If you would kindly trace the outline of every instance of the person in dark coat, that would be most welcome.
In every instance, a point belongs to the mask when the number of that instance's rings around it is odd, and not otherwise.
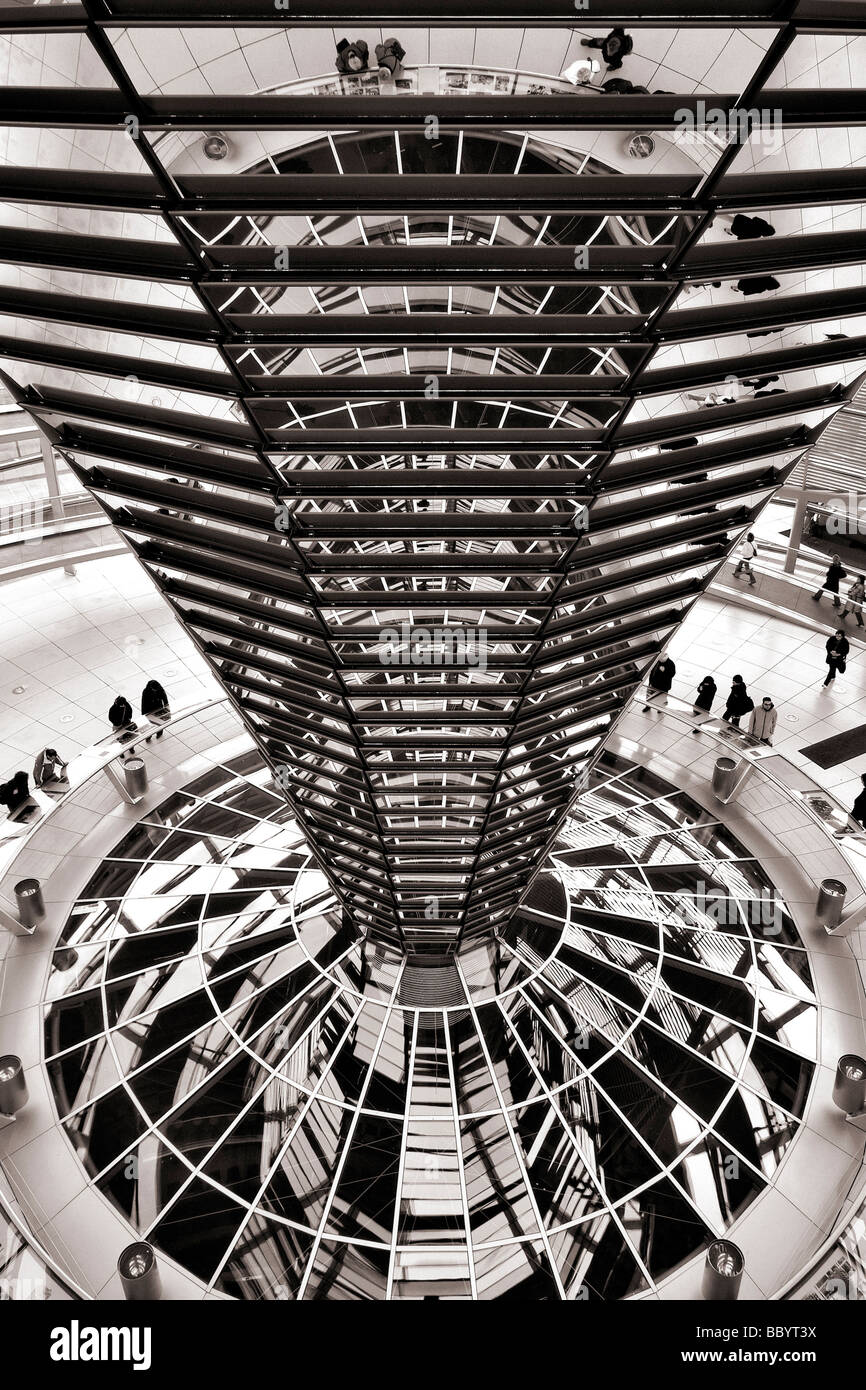
[[[739,727],[741,717],[754,709],[754,703],[749,695],[744,681],[741,675],[737,674],[733,678],[731,690],[727,698],[723,719],[734,727]]]
[[[143,718],[162,717],[168,718],[170,713],[168,697],[164,689],[158,681],[151,679],[144,687],[141,698],[141,713]],[[150,742],[152,738],[161,739],[164,731],[160,729],[154,734],[149,734],[144,741]]]
[[[609,94],[648,94],[648,89],[640,85],[634,84],[626,79],[615,78],[609,80],[602,84],[600,90]]]
[[[633,51],[633,39],[619,26],[613,29],[602,39],[595,38],[581,40],[582,46],[593,49],[600,49],[606,65],[612,70],[618,70],[622,65],[623,59]]]
[[[19,771],[8,781],[0,786],[0,804],[6,806],[10,818],[22,820],[27,818],[38,808],[32,801],[30,794],[28,774],[23,771]]]
[[[110,708],[108,716],[114,732],[118,737],[119,741],[126,742],[137,727],[133,720],[133,712],[130,703],[123,696],[117,696]],[[135,752],[134,747],[123,753],[124,758]]]
[[[861,777],[862,788],[855,800],[851,812],[853,819],[866,828],[866,772]]]
[[[662,442],[659,447],[663,450],[669,451],[678,449],[695,447],[699,444],[697,437],[683,437],[672,441]]]
[[[851,646],[843,630],[839,629],[834,635],[830,637],[825,645],[827,654],[825,659],[829,669],[823,684],[826,688],[834,679],[838,671],[844,672],[846,668],[846,659]]]
[[[840,605],[839,598],[839,591],[840,581],[848,576],[838,555],[834,555],[827,571],[823,585],[812,597],[814,601],[820,601],[823,593],[827,592],[831,594],[834,608],[838,609]]]
[[[780,288],[780,282],[772,276],[750,276],[739,279],[736,285],[736,289],[748,297],[749,296],[769,292]]]
[[[755,239],[760,237],[771,236],[775,234],[775,228],[764,219],[738,213],[734,216],[730,229],[726,229],[728,233],[738,239]]]
[[[670,691],[676,670],[674,662],[668,657],[664,657],[653,667],[648,680],[648,688],[647,701],[656,695],[666,696]],[[645,712],[651,707],[647,704],[643,708]]]
[[[709,713],[717,693],[717,686],[712,676],[707,674],[699,684],[694,701],[694,710]]]
[[[364,40],[358,39],[352,44],[344,37],[337,45],[336,69],[340,74],[351,74],[366,71],[368,67],[369,46]]]
[[[397,39],[392,37],[388,39],[382,44],[377,45],[375,51],[378,67],[380,80],[394,80],[403,74],[402,60],[405,56],[405,51]]]

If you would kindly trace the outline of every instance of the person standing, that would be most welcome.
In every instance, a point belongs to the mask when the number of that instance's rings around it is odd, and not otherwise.
[[[392,37],[388,39],[382,44],[377,45],[375,51],[378,67],[380,80],[388,81],[398,79],[403,74],[402,60],[405,56],[405,51],[397,39]]]
[[[777,722],[777,711],[770,697],[764,697],[760,706],[755,708],[752,712],[749,724],[748,733],[763,743],[771,745],[773,733]]]
[[[582,46],[594,49],[600,49],[604,60],[609,69],[618,70],[622,65],[624,58],[633,51],[633,40],[622,27],[617,26],[602,39],[597,38],[581,40]]]
[[[850,649],[850,645],[843,629],[839,629],[834,635],[830,637],[825,645],[827,654],[825,659],[829,669],[823,684],[826,688],[835,678],[838,671],[844,673],[846,669],[846,659]]]
[[[838,555],[834,555],[827,571],[823,585],[812,597],[814,601],[820,601],[823,592],[831,593],[834,608],[839,609],[839,591],[840,581],[848,576]]]
[[[751,586],[755,586],[756,581],[751,562],[757,556],[757,548],[753,532],[749,532],[746,538],[739,547],[739,559],[734,572],[735,578],[744,570],[748,574]]]
[[[711,675],[706,675],[698,686],[693,706],[694,710],[709,713],[717,693],[717,687],[716,683]]]
[[[670,692],[676,669],[675,664],[669,657],[665,656],[652,669],[648,682],[648,688],[647,701],[651,700],[656,695],[666,696]],[[649,708],[649,702],[642,708],[645,713]]]
[[[866,596],[866,577],[860,575],[850,589],[845,606],[840,615],[842,619],[846,618],[850,611],[856,618],[858,626],[863,627],[862,609],[863,601]]]
[[[866,773],[861,774],[861,790],[855,800],[851,812],[853,819],[866,829]]]
[[[124,696],[117,696],[110,708],[108,716],[114,733],[121,742],[127,742],[137,727],[133,720],[133,711],[129,702]],[[129,755],[136,751],[134,747],[128,750]],[[127,750],[122,756],[127,757]]]
[[[342,74],[352,74],[367,71],[368,65],[369,46],[363,39],[357,39],[353,44],[343,37],[336,46],[337,57],[335,66],[338,72]]]
[[[144,687],[141,698],[141,713],[143,718],[170,718],[170,709],[167,695],[164,689],[158,681],[151,679]],[[161,739],[164,731],[160,729],[154,734],[147,735],[145,741],[149,743],[154,736],[157,740]]]
[[[754,708],[754,703],[749,695],[744,681],[741,675],[737,674],[733,677],[731,690],[727,698],[725,709],[722,716],[724,720],[735,727],[739,727],[741,717],[745,714],[751,713]]]

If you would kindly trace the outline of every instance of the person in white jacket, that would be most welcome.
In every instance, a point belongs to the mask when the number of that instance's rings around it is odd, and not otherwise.
[[[764,697],[760,706],[755,707],[751,714],[748,731],[751,736],[768,745],[772,743],[772,738],[777,722],[777,711],[770,697]]]
[[[757,555],[757,548],[755,541],[754,534],[750,532],[739,548],[739,559],[734,572],[735,577],[739,575],[743,569],[749,574],[750,586],[754,586],[756,582],[751,562]]]

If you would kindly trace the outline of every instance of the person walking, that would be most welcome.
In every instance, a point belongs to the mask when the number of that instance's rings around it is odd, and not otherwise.
[[[862,607],[864,598],[866,594],[866,577],[860,575],[849,590],[845,607],[842,610],[840,615],[843,620],[851,613],[855,616],[859,627],[863,627]]]
[[[337,71],[342,74],[352,74],[368,70],[369,45],[360,38],[351,43],[345,37],[337,43],[336,50],[337,54],[336,67]]]
[[[623,61],[633,50],[633,40],[622,27],[617,26],[613,29],[602,39],[597,38],[581,40],[582,46],[593,49],[600,49],[604,60],[609,69],[618,70],[622,65]]]
[[[39,753],[35,761],[33,771],[33,779],[35,787],[40,788],[49,783],[63,783],[69,781],[66,773],[67,763],[60,758],[56,750],[52,748],[46,748]]]
[[[670,691],[676,670],[675,663],[665,655],[653,668],[648,680],[647,702],[657,695],[666,696]],[[644,713],[651,707],[648,702],[643,708]]]
[[[851,812],[852,818],[866,829],[866,773],[861,774],[861,790],[855,800]]]
[[[397,39],[392,37],[388,39],[382,44],[377,45],[375,51],[378,67],[380,80],[388,81],[395,80],[401,76],[403,72],[402,61],[405,56],[405,51]]]
[[[739,557],[737,565],[734,571],[735,578],[744,570],[748,574],[750,581],[750,586],[755,586],[756,581],[751,562],[757,555],[757,547],[755,541],[754,533],[749,532],[745,540],[741,542],[739,549]]]
[[[838,555],[834,555],[827,571],[823,585],[812,597],[814,601],[820,601],[822,594],[826,592],[831,594],[834,608],[839,609],[839,591],[840,581],[848,576]]]
[[[751,713],[754,708],[754,703],[749,695],[744,681],[741,675],[737,674],[733,677],[731,690],[727,698],[725,709],[722,716],[724,720],[735,727],[739,727],[741,717],[746,714]]]
[[[828,673],[823,683],[824,687],[828,686],[835,678],[838,671],[844,674],[846,667],[846,659],[850,649],[850,645],[843,629],[839,629],[835,634],[828,639],[825,645],[827,654],[825,659],[829,668]]]
[[[777,722],[777,711],[771,698],[764,697],[761,704],[752,711],[748,729],[749,734],[765,744],[771,745],[773,733]]]
[[[170,718],[170,711],[168,697],[164,689],[158,681],[152,679],[147,682],[142,692],[141,701],[141,713],[143,718]],[[161,739],[164,731],[160,729],[154,733],[146,736],[145,742],[150,742],[152,738]]]

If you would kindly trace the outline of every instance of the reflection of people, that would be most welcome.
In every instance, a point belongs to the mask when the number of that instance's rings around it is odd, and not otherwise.
[[[375,53],[378,65],[380,80],[390,80],[402,76],[403,71],[402,60],[405,56],[405,51],[397,39],[392,37],[388,39],[382,44],[376,46]]]
[[[618,70],[622,65],[623,59],[633,51],[633,40],[621,27],[617,26],[602,39],[597,38],[581,40],[582,46],[595,49],[600,49],[605,62],[611,70]]]
[[[357,39],[353,44],[343,37],[337,45],[337,52],[336,67],[338,72],[345,74],[367,71],[368,66],[369,46],[363,39]]]
[[[861,777],[862,788],[855,800],[852,809],[851,814],[855,821],[866,828],[866,772]]]
[[[775,235],[775,228],[763,218],[737,213],[732,220],[731,227],[727,230],[729,235],[733,235],[737,239],[753,239]]]
[[[67,781],[66,771],[67,763],[62,760],[56,750],[52,748],[45,748],[36,758],[33,771],[33,779],[35,787],[43,787],[46,783]]]

